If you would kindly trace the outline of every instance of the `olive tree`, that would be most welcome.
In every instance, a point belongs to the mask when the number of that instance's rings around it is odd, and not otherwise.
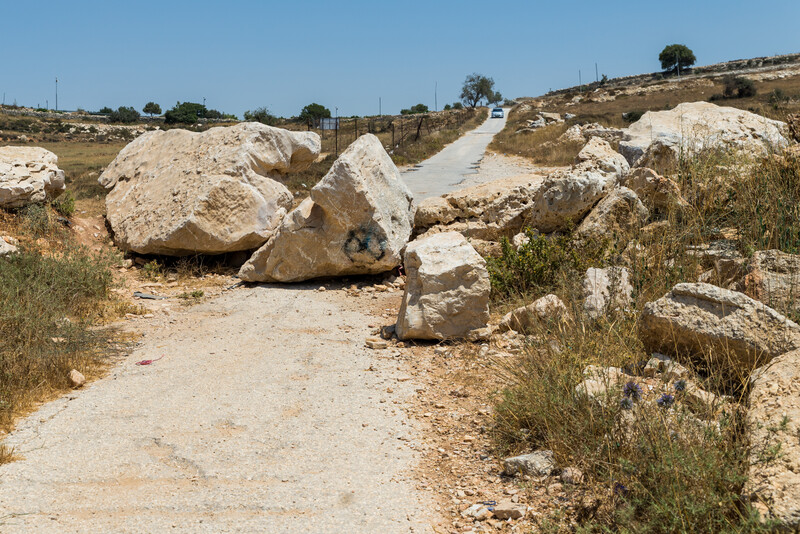
[[[502,100],[501,94],[494,92],[494,79],[475,73],[467,76],[463,85],[460,98],[465,105],[474,108],[483,101],[494,102]]]

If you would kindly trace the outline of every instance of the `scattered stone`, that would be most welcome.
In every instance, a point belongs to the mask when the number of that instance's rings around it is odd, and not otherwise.
[[[78,371],[74,369],[72,369],[69,374],[69,379],[70,383],[73,388],[80,388],[86,383],[86,379],[84,375]]]
[[[527,508],[523,505],[517,504],[510,501],[501,501],[494,507],[493,511],[494,517],[500,520],[517,519],[524,517]]]
[[[532,453],[504,459],[503,463],[504,467],[504,473],[509,476],[513,476],[519,474],[524,474],[532,476],[549,476],[555,468],[555,463],[552,450],[540,450]]]
[[[563,302],[554,294],[549,294],[541,298],[526,306],[515,309],[504,316],[499,326],[500,331],[514,330],[517,331],[525,331],[530,329],[534,326],[536,321],[559,320],[567,314],[567,309]]]
[[[136,298],[148,300],[163,300],[169,297],[155,295],[138,291],[133,292],[133,297]]]
[[[57,165],[58,159],[55,154],[42,148],[30,147],[5,146],[0,148],[0,208],[20,208],[32,203],[40,203],[58,196],[65,190],[65,174]]]
[[[773,309],[740,293],[701,283],[683,283],[677,285],[661,299],[646,304],[640,322],[639,336],[647,350],[669,354],[684,354],[694,356],[715,354],[718,360],[725,361],[728,356],[745,369],[750,369],[788,351],[800,348],[800,327]]]
[[[590,167],[598,169],[605,173],[614,175],[615,177],[619,178],[626,174],[630,168],[629,164],[625,158],[618,152],[614,150],[608,142],[597,137],[592,137],[589,141],[578,154],[576,158],[576,164],[586,164]]]
[[[385,340],[377,338],[367,338],[366,343],[367,347],[374,349],[384,349],[388,348],[388,344]]]
[[[623,267],[610,267],[606,268],[588,268],[583,280],[584,302],[584,311],[590,318],[597,318],[611,310],[627,307],[631,303],[633,288],[629,281],[629,271]]]
[[[414,212],[411,193],[377,137],[370,133],[357,138],[336,161],[326,175],[311,191],[310,196],[285,218],[273,237],[242,266],[239,275],[243,281],[293,282],[328,276],[341,276],[357,274],[377,274],[392,270],[400,264],[402,251],[411,235]]]
[[[396,330],[396,325],[389,325],[381,327],[381,337],[386,340],[390,340],[395,336]]]
[[[100,176],[99,183],[110,191],[106,197],[107,219],[114,232],[116,244],[124,250],[145,254],[184,255],[198,253],[215,254],[253,249],[267,241],[292,205],[292,195],[281,182],[286,174],[302,170],[313,163],[320,151],[320,137],[312,132],[292,132],[254,122],[247,122],[229,127],[216,127],[203,132],[192,132],[180,129],[147,132],[126,146]]]
[[[18,247],[13,244],[6,241],[4,237],[0,237],[0,257],[9,256],[7,255],[18,253]]]
[[[568,467],[561,471],[560,479],[563,483],[572,485],[576,485],[582,483],[584,476],[583,472],[579,469],[575,467]]]
[[[488,303],[490,290],[490,283],[485,261],[460,233],[448,232],[417,239],[407,245],[404,264],[407,272],[407,283],[396,327],[398,337],[402,339],[439,339],[462,338],[475,330],[485,328],[489,317]]]
[[[575,393],[579,395],[584,395],[591,399],[601,402],[605,401],[606,396],[612,391],[619,386],[626,376],[620,368],[614,367],[605,367],[593,365],[588,365],[583,372],[584,380],[575,386]]]

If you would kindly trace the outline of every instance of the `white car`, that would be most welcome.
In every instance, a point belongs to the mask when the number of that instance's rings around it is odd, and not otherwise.
[[[491,118],[503,118],[504,116],[504,111],[501,107],[497,107],[492,110],[491,114]]]

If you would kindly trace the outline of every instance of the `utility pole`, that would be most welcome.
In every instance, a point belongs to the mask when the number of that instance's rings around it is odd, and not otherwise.
[[[598,65],[596,61],[595,65],[596,75],[596,82],[599,82],[599,76]]]
[[[676,54],[677,72],[678,78],[680,81],[680,52],[676,50]]]
[[[55,81],[55,110],[57,113],[58,109],[58,79],[56,76]]]

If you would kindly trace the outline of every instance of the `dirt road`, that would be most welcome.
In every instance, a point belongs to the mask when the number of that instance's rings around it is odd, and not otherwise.
[[[403,171],[403,178],[413,193],[416,203],[428,197],[439,196],[456,189],[497,178],[493,175],[487,175],[481,180],[475,181],[479,172],[480,164],[488,146],[495,134],[504,128],[509,109],[505,109],[504,118],[487,118],[483,124],[447,146],[437,154],[415,166]],[[471,178],[470,183],[465,183]]]
[[[379,307],[399,299],[399,291],[376,300],[368,293],[348,296],[341,283],[325,292],[316,285],[268,286],[235,289],[207,303],[153,319],[138,347],[105,378],[48,404],[20,423],[7,440],[22,459],[0,467],[0,529],[4,532],[162,532],[172,529],[186,532],[387,533],[428,532],[424,501],[409,478],[415,461],[414,431],[402,410],[414,387],[401,370],[397,350],[368,350],[363,342],[378,326],[395,321]],[[164,357],[147,367],[134,362]]]

